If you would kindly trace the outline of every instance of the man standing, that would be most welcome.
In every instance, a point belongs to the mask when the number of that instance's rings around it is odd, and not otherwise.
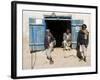
[[[63,45],[65,50],[70,50],[71,49],[70,45],[71,47],[71,34],[69,29],[67,29],[65,33],[63,35]]]
[[[86,28],[87,28],[86,24],[84,24],[83,23],[82,28],[79,32],[78,34],[77,43],[79,47],[81,54],[82,58],[80,59],[83,60],[86,62],[86,53],[87,55],[86,51],[87,53],[87,48],[89,40],[89,33]]]
[[[51,51],[52,53],[53,49],[55,42],[54,44],[55,40],[55,39],[51,33],[49,29],[46,30],[45,41],[45,46],[47,58],[50,62],[50,64],[53,64],[54,62],[51,56]]]

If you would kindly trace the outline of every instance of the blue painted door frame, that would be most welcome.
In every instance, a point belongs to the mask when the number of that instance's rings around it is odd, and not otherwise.
[[[36,24],[36,19],[34,18],[29,18],[29,45],[32,51],[44,50],[44,41],[45,33],[45,29],[46,25],[45,27],[45,23],[44,19],[40,19],[43,21],[42,22],[41,24]]]

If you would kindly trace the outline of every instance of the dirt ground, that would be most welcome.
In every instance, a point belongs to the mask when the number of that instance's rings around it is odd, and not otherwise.
[[[87,62],[81,61],[80,62],[76,55],[76,51],[77,50],[73,49],[69,51],[65,51],[61,48],[55,48],[53,52],[51,54],[54,61],[54,64],[49,64],[49,62],[46,57],[45,51],[42,51],[34,53],[31,55],[31,68],[36,69],[41,69],[45,68],[43,69],[52,68],[62,68],[73,67],[77,67],[90,66],[91,64],[91,57],[89,53],[88,54],[89,50],[86,52],[88,53],[87,56]]]

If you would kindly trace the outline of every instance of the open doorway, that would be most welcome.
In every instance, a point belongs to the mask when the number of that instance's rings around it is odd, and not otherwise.
[[[63,33],[66,32],[66,29],[70,29],[71,32],[71,20],[62,20],[58,19],[60,20],[45,20],[47,29],[50,29],[50,31],[55,38],[56,40],[56,46],[54,47],[61,47],[62,45],[63,37]]]

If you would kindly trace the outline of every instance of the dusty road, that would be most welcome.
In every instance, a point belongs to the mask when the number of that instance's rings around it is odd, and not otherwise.
[[[87,55],[87,62],[81,61],[80,62],[76,55],[76,51],[77,50],[73,49],[70,51],[63,51],[63,49],[61,48],[55,48],[53,52],[51,54],[54,61],[54,64],[49,64],[49,62],[46,58],[46,56],[45,51],[37,52],[32,54],[31,59],[31,66],[35,69],[51,68],[60,68],[75,67],[90,66],[91,64],[90,54]]]

